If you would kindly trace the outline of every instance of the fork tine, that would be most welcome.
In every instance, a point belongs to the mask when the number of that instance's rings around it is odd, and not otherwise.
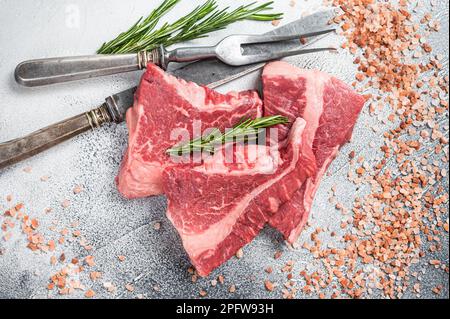
[[[304,34],[286,35],[253,35],[241,36],[242,40],[241,44],[247,44],[266,43],[284,41],[296,39],[307,38],[321,35],[329,33],[336,31],[333,27],[332,29],[328,29]]]
[[[279,59],[290,56],[307,54],[325,51],[336,51],[336,48],[329,47],[327,48],[319,48],[305,49],[301,49],[286,51],[270,52],[270,53],[250,55],[245,55],[242,57],[240,62],[243,63],[248,64],[260,62],[264,62]]]

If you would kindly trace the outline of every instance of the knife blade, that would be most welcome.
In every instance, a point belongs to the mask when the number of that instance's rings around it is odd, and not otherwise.
[[[134,96],[137,86],[107,97],[102,105],[87,112],[54,124],[23,137],[0,144],[0,169],[4,168],[35,155],[77,135],[100,126],[106,123],[120,123],[124,121],[127,110],[133,105]],[[192,63],[170,72],[175,76],[204,85],[214,88],[261,69],[266,63],[236,67],[229,66],[217,60],[207,60]],[[336,9],[328,9],[302,18],[267,33],[276,35],[281,34],[308,33],[327,25],[336,13]],[[273,49],[280,45],[285,49],[300,48],[299,41],[294,41],[283,44],[270,44],[255,46],[247,49],[262,52]],[[302,46],[306,47],[311,45],[327,35],[312,38]]]
[[[255,65],[249,65],[236,67],[232,67],[217,60],[207,60],[192,63],[171,72],[175,76],[182,78],[188,81],[196,82],[197,84],[206,85],[211,88],[215,88],[229,82],[262,68],[267,63],[259,63]],[[330,20],[334,17],[337,11],[334,8],[321,11],[304,17],[266,33],[265,35],[302,34],[308,33],[321,29],[328,24]],[[248,54],[267,52],[273,50],[301,48],[298,41],[292,41],[280,43],[269,43],[261,45],[253,45],[248,48]],[[328,35],[311,37],[303,47],[310,46]]]
[[[204,60],[191,63],[169,72],[174,76],[203,85],[213,89],[261,69],[267,63],[261,63],[236,67],[230,66],[217,60]],[[336,13],[336,9],[328,9],[307,16],[266,33],[268,35],[272,35],[308,33],[321,28],[329,23]],[[107,98],[108,110],[109,110],[114,122],[119,123],[124,120],[126,111],[133,103],[133,95],[137,87],[134,87]],[[270,43],[263,45],[252,45],[249,49],[249,54],[273,50],[279,50],[281,45],[285,49],[292,49],[310,46],[328,35],[313,37],[304,45],[299,45],[299,41],[293,41],[282,43]]]
[[[267,63],[261,63],[236,67],[230,66],[217,60],[205,60],[191,63],[170,72],[174,76],[203,85],[213,89],[261,69]],[[272,35],[308,33],[321,28],[329,23],[336,13],[336,9],[328,9],[307,16],[266,33],[268,35]],[[107,98],[113,121],[118,123],[124,120],[126,111],[133,103],[133,95],[137,87],[134,87]],[[263,52],[273,50],[279,50],[281,46],[285,49],[292,49],[310,46],[328,35],[313,37],[304,45],[299,45],[299,41],[293,41],[282,43],[270,43],[263,45],[252,45],[248,50],[250,54]]]

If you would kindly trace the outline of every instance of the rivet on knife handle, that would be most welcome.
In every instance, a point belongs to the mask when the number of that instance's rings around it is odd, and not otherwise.
[[[160,60],[160,50],[159,48],[149,52],[143,51],[136,54],[106,55],[99,55],[51,58],[31,60],[20,63],[16,68],[15,73],[15,78],[18,83],[25,86],[32,87],[59,83],[85,79],[139,70],[145,68],[148,62],[151,62],[159,64]]]

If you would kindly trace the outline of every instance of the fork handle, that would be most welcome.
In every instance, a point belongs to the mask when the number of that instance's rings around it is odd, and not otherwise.
[[[136,54],[104,55],[99,55],[81,56],[52,58],[31,60],[20,63],[16,68],[15,73],[15,78],[18,83],[25,86],[32,87],[78,80],[139,70],[145,68],[148,62],[152,62],[159,65],[161,61],[160,48],[148,52],[142,51]]]

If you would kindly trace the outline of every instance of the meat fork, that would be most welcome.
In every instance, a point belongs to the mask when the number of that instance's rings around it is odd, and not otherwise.
[[[281,49],[245,55],[243,46],[247,45],[280,42],[298,39],[300,45],[300,40],[333,32],[336,29],[326,29],[319,31],[305,34],[285,35],[232,35],[225,38],[216,45],[207,47],[186,47],[168,51],[162,46],[151,51],[142,51],[136,54],[100,55],[52,58],[31,60],[20,63],[15,69],[15,80],[22,85],[32,87],[84,79],[144,69],[149,62],[155,63],[166,70],[170,62],[190,62],[205,59],[216,58],[231,66],[237,66],[269,61],[295,55],[334,50],[333,47],[305,49],[301,46],[293,50]]]

